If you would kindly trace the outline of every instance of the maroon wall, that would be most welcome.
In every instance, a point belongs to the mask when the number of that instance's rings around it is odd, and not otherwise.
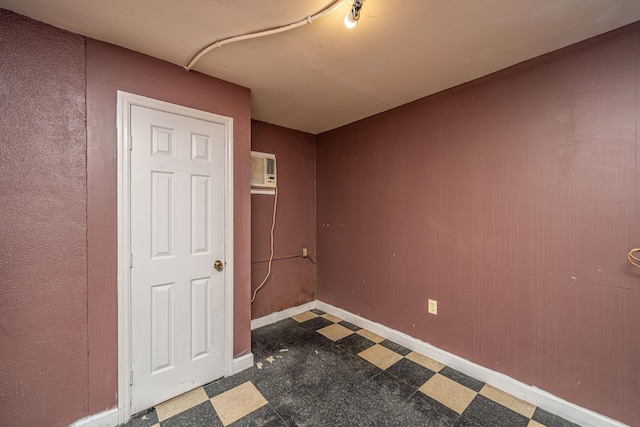
[[[626,261],[627,250],[640,245],[639,171],[636,162],[639,108],[640,24],[636,24],[467,84],[318,136],[317,157],[318,298],[401,331],[470,360],[588,408],[633,425],[640,425],[640,272]],[[438,300],[438,316],[427,314],[427,298]]]
[[[27,19],[0,9],[0,217],[0,426],[66,425],[87,412],[87,302],[86,210],[85,47],[83,38]]]
[[[250,309],[249,305],[250,271],[250,232],[249,159],[251,131],[250,116],[250,93],[248,89],[193,72],[187,72],[180,67],[131,51],[87,38],[87,88],[88,182],[89,340],[90,361],[89,382],[91,413],[117,403],[114,394],[117,384],[117,214],[116,161],[117,146],[116,121],[116,104],[117,90],[124,91],[226,116],[233,117],[235,189],[234,199],[235,219],[234,355],[241,355],[250,351]]]
[[[117,309],[116,90],[126,91],[234,118],[235,226],[234,355],[250,352],[250,229],[249,158],[251,129],[249,90],[108,44],[74,35],[0,9],[0,172],[1,242],[0,275],[0,426],[62,425],[117,405]]]
[[[316,249],[315,206],[315,135],[280,127],[257,121],[252,121],[252,150],[276,154],[278,181],[278,200],[276,224],[274,235],[274,260],[270,277],[258,294],[252,308],[252,318],[258,318],[268,314],[315,300],[316,276],[316,267],[310,260],[315,260]],[[270,195],[252,195],[252,246],[251,250],[252,268],[252,291],[262,282],[267,271],[270,248],[270,231],[272,223],[273,205],[274,197]],[[307,247],[311,258],[291,257],[300,254],[303,247]]]

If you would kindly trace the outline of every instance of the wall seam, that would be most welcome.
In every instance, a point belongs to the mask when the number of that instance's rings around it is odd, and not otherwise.
[[[315,258],[316,262],[314,266],[314,296],[317,301],[318,297],[318,251],[319,247],[318,243],[317,222],[318,211],[317,196],[317,156],[318,136],[317,133],[314,137],[314,151],[313,180],[313,204],[314,208],[313,215],[313,239],[315,243]]]
[[[86,355],[87,382],[86,386],[87,392],[85,407],[86,414],[90,414],[91,400],[91,366],[90,359],[91,355],[90,344],[91,340],[90,329],[90,288],[89,284],[90,270],[89,257],[90,259],[89,246],[89,176],[89,161],[88,114],[88,108],[87,85],[88,78],[87,67],[87,42],[86,37],[82,37],[84,49],[84,96],[85,110],[84,119],[85,141],[85,235],[86,269],[86,328],[87,332],[86,349]]]

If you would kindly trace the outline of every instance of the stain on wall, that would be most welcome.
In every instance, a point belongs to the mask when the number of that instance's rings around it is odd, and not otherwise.
[[[0,9],[0,177],[0,320],[0,426],[66,425],[88,412],[87,332],[86,179],[85,81],[84,38]]]
[[[251,312],[253,319],[315,300],[316,276],[315,259],[316,255],[315,204],[315,136],[310,134],[252,120],[252,150],[276,154],[278,181],[278,201],[276,223],[274,234],[274,258],[271,275],[263,287],[258,293]],[[270,232],[272,223],[274,195],[251,195],[252,245],[251,249],[252,271],[252,291],[260,285],[267,272],[270,253]],[[303,246],[308,248],[310,258],[294,257],[301,254]]]
[[[317,177],[318,299],[386,325],[489,368],[631,425],[640,425],[640,272],[626,261],[627,250],[640,245],[637,150],[638,145],[640,24],[635,24],[424,99],[317,136]],[[438,300],[438,316],[427,315],[427,298]]]

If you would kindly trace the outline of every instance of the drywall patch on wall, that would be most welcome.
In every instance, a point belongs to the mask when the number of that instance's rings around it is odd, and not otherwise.
[[[0,208],[2,212],[0,273],[0,327],[2,339],[0,346],[0,425],[65,425],[88,414],[87,391],[87,311],[86,208],[85,43],[81,37],[0,9],[0,112]]]

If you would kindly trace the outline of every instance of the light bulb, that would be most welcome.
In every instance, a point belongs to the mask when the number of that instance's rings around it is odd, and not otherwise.
[[[347,28],[351,28],[350,29],[355,27],[358,21],[358,20],[353,17],[353,13],[351,12],[350,12],[345,16],[344,20],[344,24]]]

